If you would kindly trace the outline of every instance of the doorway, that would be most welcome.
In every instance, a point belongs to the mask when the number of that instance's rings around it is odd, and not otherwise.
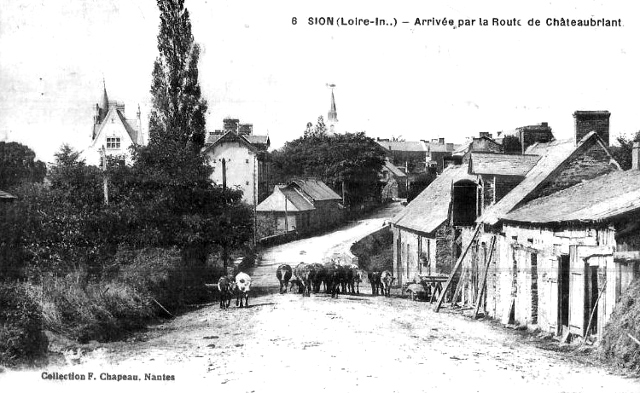
[[[569,326],[569,291],[570,269],[570,260],[569,255],[563,254],[560,258],[559,264],[558,281],[558,325],[564,328]]]
[[[590,332],[585,332],[586,337],[590,334],[597,334],[598,318],[598,299],[599,295],[598,278],[598,266],[589,266],[590,282],[590,306],[588,310],[588,315],[593,315],[591,323]]]

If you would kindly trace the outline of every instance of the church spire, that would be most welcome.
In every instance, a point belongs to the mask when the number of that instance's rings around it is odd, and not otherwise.
[[[328,113],[328,122],[336,122],[338,121],[334,94],[333,89],[336,85],[332,84],[328,86],[332,88],[331,97],[331,103],[330,110]]]

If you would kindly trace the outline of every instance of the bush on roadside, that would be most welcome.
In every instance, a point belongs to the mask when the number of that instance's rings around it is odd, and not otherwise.
[[[111,341],[121,338],[132,329],[143,327],[154,314],[154,308],[147,296],[126,283],[117,281],[111,281],[83,284],[81,279],[76,273],[63,277],[50,277],[42,281],[43,324],[44,328],[63,335],[83,343],[93,340],[102,341]]]
[[[38,359],[46,352],[47,340],[42,330],[42,310],[37,301],[37,289],[27,284],[2,282],[0,286],[0,365],[14,366],[24,362],[28,363]]]
[[[629,335],[640,340],[640,279],[636,278],[629,286],[618,302],[610,319],[606,326],[600,347],[600,351],[603,357],[608,361],[640,373],[640,344],[636,343]]]

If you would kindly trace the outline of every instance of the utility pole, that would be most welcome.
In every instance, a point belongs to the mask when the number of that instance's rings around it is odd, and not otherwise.
[[[107,172],[106,174],[107,169],[107,165],[106,150],[104,144],[100,150],[102,160],[103,182],[103,187],[104,201],[105,205],[108,205],[109,201],[108,196],[108,185]]]

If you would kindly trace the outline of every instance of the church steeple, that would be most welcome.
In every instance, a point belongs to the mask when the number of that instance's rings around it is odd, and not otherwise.
[[[328,122],[336,122],[338,121],[334,94],[333,89],[336,85],[332,84],[328,86],[332,88],[331,97],[331,103],[330,110],[328,113]]]

